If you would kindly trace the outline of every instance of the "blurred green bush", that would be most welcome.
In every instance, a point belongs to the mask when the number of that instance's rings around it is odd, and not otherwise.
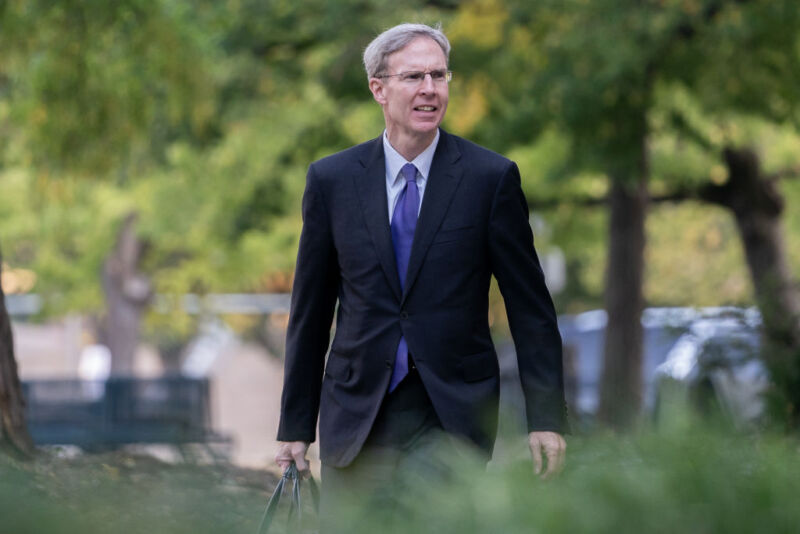
[[[631,438],[609,434],[571,437],[564,471],[554,480],[542,481],[533,476],[530,459],[521,454],[487,471],[468,461],[458,464],[457,477],[446,486],[418,484],[413,491],[398,498],[411,510],[390,523],[379,513],[361,520],[352,532],[451,533],[589,533],[692,532],[705,533],[796,532],[800,521],[800,508],[796,504],[800,467],[798,441],[774,434],[742,435],[714,429],[706,422],[693,422],[683,418],[659,430],[650,430]],[[184,533],[255,532],[275,475],[265,474],[259,485],[232,475],[217,467],[161,464],[155,461],[123,459],[101,455],[69,460],[45,459],[22,465],[0,456],[0,529],[4,534],[33,533]]]

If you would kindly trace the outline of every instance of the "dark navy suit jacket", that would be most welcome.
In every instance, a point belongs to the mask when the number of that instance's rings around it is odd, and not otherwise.
[[[287,338],[284,385],[278,439],[282,441],[314,441],[318,413],[321,461],[338,468],[349,464],[360,451],[386,393],[399,340],[403,334],[444,430],[468,439],[489,456],[496,436],[500,373],[488,323],[488,297],[491,275],[496,277],[505,302],[517,354],[529,430],[549,430],[564,433],[567,424],[563,390],[562,347],[553,306],[535,250],[517,166],[512,161],[442,130],[425,190],[409,262],[405,288],[401,291],[393,250],[387,206],[384,154],[381,137],[315,162],[309,168],[303,202],[303,224],[298,253]],[[326,365],[332,321],[337,300],[336,328]]]

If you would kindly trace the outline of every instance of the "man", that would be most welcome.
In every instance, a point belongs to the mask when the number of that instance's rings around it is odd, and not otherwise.
[[[525,396],[530,447],[536,473],[549,476],[562,466],[566,424],[560,339],[553,307],[535,251],[517,165],[507,159],[438,128],[447,110],[449,42],[441,31],[424,25],[402,24],[377,36],[363,55],[371,92],[383,110],[386,128],[382,136],[311,164],[303,201],[303,218],[288,332],[277,463],[284,469],[293,460],[301,471],[309,470],[305,454],[319,421],[323,497],[356,480],[373,479],[363,487],[368,490],[383,479],[389,485],[405,457],[429,458],[430,443],[447,443],[426,438],[443,432],[471,444],[489,460],[496,434],[499,388],[498,364],[488,325],[488,294],[491,275],[496,277],[505,301]],[[325,364],[334,309],[337,299],[336,332]]]

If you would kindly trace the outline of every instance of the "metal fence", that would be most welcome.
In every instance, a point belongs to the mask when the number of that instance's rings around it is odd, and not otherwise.
[[[31,380],[22,382],[27,405],[27,419],[29,430],[35,443],[39,445],[71,444],[89,448],[109,447],[135,443],[156,443],[175,444],[226,441],[226,437],[211,430],[208,380],[177,376],[152,379],[114,378],[102,381],[66,380]]]

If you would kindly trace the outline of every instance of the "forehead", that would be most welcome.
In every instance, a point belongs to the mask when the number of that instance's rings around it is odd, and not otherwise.
[[[429,37],[420,36],[416,38],[403,48],[388,56],[387,61],[388,66],[394,69],[411,70],[426,70],[432,68],[446,68],[446,59],[444,53],[439,44]]]

